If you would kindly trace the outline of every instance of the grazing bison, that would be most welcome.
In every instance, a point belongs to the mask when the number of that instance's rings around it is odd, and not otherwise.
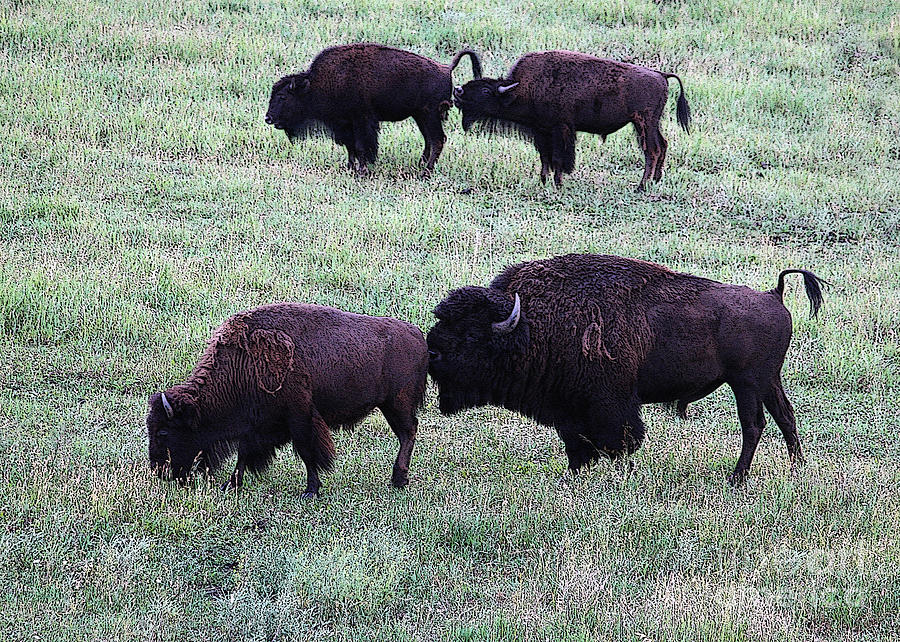
[[[763,292],[672,271],[654,263],[611,256],[574,254],[510,266],[486,288],[469,286],[454,290],[433,310],[439,322],[428,332],[429,371],[439,388],[440,411],[448,414],[490,403],[520,412],[559,431],[573,472],[602,455],[614,458],[634,452],[646,435],[639,408],[645,403],[700,400],[726,382],[734,391],[743,437],[742,451],[730,481],[737,485],[745,478],[764,426],[763,406],[772,414],[785,439],[792,464],[803,461],[793,411],[779,377],[792,332],[791,315],[782,303],[785,274],[801,272],[814,316],[822,303],[821,279],[806,270],[783,270],[773,291]]]
[[[451,105],[452,80],[450,75],[464,55],[470,56],[475,78],[481,77],[481,62],[476,52],[462,49],[448,66],[411,52],[375,44],[352,44],[327,48],[318,54],[306,72],[285,76],[273,85],[265,122],[285,131],[290,140],[306,137],[312,131],[325,130],[337,144],[348,148],[348,168],[365,175],[368,164],[377,160],[379,121],[399,121],[413,117],[426,143],[422,159],[425,174],[430,173],[441,152],[446,139],[442,126]]]
[[[681,86],[681,79],[677,76],[634,65],[567,51],[548,51],[526,54],[517,61],[505,79],[476,79],[454,89],[454,102],[463,113],[463,126],[466,131],[476,122],[485,122],[489,130],[510,127],[533,141],[541,160],[540,178],[544,183],[552,168],[556,187],[561,186],[563,173],[570,173],[574,170],[576,131],[598,134],[604,139],[630,122],[634,125],[645,159],[645,170],[637,190],[643,190],[647,180],[660,180],[668,144],[659,129],[659,122],[668,94],[667,78],[676,78]],[[687,133],[691,113],[682,87],[677,103],[677,120]]]
[[[303,497],[316,496],[320,487],[319,473],[331,469],[335,452],[330,428],[353,425],[378,406],[401,443],[391,481],[396,488],[408,484],[408,469],[417,429],[416,409],[423,403],[428,354],[421,331],[411,324],[391,318],[368,317],[314,305],[280,303],[242,312],[227,319],[215,332],[188,380],[150,398],[147,420],[150,464],[159,474],[184,480],[195,465],[211,472],[234,450],[238,453],[236,469],[222,489],[240,487],[245,470],[253,472],[264,469],[274,457],[276,449],[290,441],[307,468],[307,485]]]

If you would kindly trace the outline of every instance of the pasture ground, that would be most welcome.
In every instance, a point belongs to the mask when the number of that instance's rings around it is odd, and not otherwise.
[[[900,241],[900,19],[892,2],[738,0],[571,2],[262,0],[5,0],[0,7],[0,632],[5,640],[594,640],[886,640],[900,637]],[[630,473],[604,463],[565,484],[562,446],[554,432],[506,411],[485,409],[443,419],[430,389],[407,491],[388,490],[389,468],[398,445],[379,414],[336,439],[340,455],[319,501],[302,503],[303,470],[286,451],[236,498],[201,480],[186,488],[160,483],[146,469],[146,396],[186,377],[212,328],[234,311],[277,300],[310,301],[432,325],[431,309],[453,286],[484,283],[511,262],[572,251],[613,253],[647,259],[704,276],[769,290],[783,267],[807,267],[833,283],[818,321],[810,321],[798,277],[792,276],[785,301],[795,318],[795,337],[783,372],[809,462],[798,476],[789,474],[785,447],[770,418],[746,488],[734,492],[724,481],[739,452],[739,423],[727,388],[691,406],[688,422],[662,407],[646,407],[649,436]],[[455,110],[448,124],[448,144],[430,181],[414,177],[422,141],[412,121],[383,127],[380,161],[363,180],[343,171],[344,153],[326,139],[293,146],[262,122],[271,83],[330,44],[369,40],[404,47],[444,61],[465,44],[482,51],[488,75],[499,75],[524,51],[566,47],[680,73],[695,117],[690,136],[676,127],[673,86],[662,125],[671,147],[663,181],[643,196],[633,193],[643,162],[630,127],[608,139],[580,136],[576,170],[560,192],[537,183],[538,154],[522,140],[463,135]]]

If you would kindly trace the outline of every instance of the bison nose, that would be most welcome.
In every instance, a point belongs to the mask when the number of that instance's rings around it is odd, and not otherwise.
[[[265,123],[270,125],[274,122],[273,121],[269,115],[267,114],[266,113],[265,119]]]
[[[463,92],[463,90],[461,86],[456,86],[453,91],[453,95],[457,97],[461,96]]]

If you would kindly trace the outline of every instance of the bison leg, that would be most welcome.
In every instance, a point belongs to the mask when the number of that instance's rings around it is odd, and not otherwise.
[[[421,115],[414,115],[413,117],[424,139],[424,148],[420,160],[420,165],[425,165],[431,157],[431,141],[425,125],[425,116]]]
[[[440,111],[427,111],[414,116],[414,119],[418,126],[425,140],[425,148],[422,159],[424,166],[421,176],[426,177],[431,173],[437,160],[442,152],[446,137],[443,130]]]
[[[659,154],[655,162],[654,167],[653,180],[658,182],[661,178],[668,145],[666,140],[662,135],[658,128],[657,133],[659,150]]]
[[[242,438],[238,445],[238,455],[236,467],[228,481],[221,486],[223,491],[237,489],[242,486],[245,471],[256,472],[264,470],[270,463],[275,456],[277,448],[287,442],[287,438],[283,431],[283,426],[276,424],[266,429],[261,428],[252,436],[248,435]]]
[[[345,147],[348,153],[348,159],[347,168],[351,171],[355,169],[357,162],[355,147],[355,140],[353,132],[352,124],[348,122],[329,122],[328,125],[335,143]]]
[[[352,171],[356,168],[357,162],[357,158],[354,150],[352,145],[347,147],[348,156],[347,169]]]
[[[380,408],[392,430],[400,441],[400,448],[393,467],[392,478],[392,485],[396,488],[403,488],[409,483],[408,474],[411,456],[414,446],[418,423],[415,412],[415,408],[409,403],[403,403],[400,399],[395,399]]]
[[[780,376],[776,376],[775,380],[763,396],[763,403],[779,427],[786,442],[792,469],[804,463],[804,459],[797,430],[793,408],[784,391],[780,380]]]
[[[553,128],[552,135],[552,163],[554,171],[554,182],[557,188],[562,187],[562,173],[570,173],[574,170],[575,158],[575,149],[576,137],[574,129],[569,125],[565,123],[560,123]]]
[[[639,192],[644,191],[646,183],[653,174],[655,160],[658,156],[657,146],[657,140],[652,127],[648,124],[647,120],[643,114],[635,114],[633,121],[634,127],[638,137],[639,144],[645,156],[645,167],[643,176],[636,189]]]
[[[534,145],[539,153],[541,164],[540,179],[542,184],[546,184],[547,179],[550,173],[552,161],[553,149],[553,143],[551,134],[547,132],[535,131],[533,138]]]
[[[741,485],[745,480],[760,439],[764,425],[763,405],[755,385],[743,383],[730,383],[736,399],[737,408],[742,431],[742,446],[740,455],[734,471],[729,478],[730,483],[735,486]]]
[[[334,446],[331,436],[331,430],[321,417],[316,409],[312,408],[312,412],[305,417],[293,417],[289,422],[289,427],[296,455],[302,459],[305,465],[307,473],[307,484],[301,498],[308,499],[316,497],[321,487],[319,473],[333,468]]]
[[[560,429],[559,434],[564,443],[565,450],[568,460],[568,467],[573,473],[577,473],[580,469],[598,459],[600,455],[595,445],[584,435],[579,433],[574,429]]]
[[[591,432],[591,440],[599,453],[613,460],[617,460],[632,454],[641,446],[646,434],[646,428],[640,416],[640,403],[634,399],[629,402],[624,402],[615,409],[605,405],[597,408],[592,413],[592,419],[597,427]],[[617,408],[624,408],[624,411]]]
[[[354,144],[358,166],[358,173],[363,176],[368,174],[367,164],[376,162],[378,149],[378,139],[379,123],[374,118],[366,117],[353,120],[352,126],[353,130]]]
[[[235,469],[229,478],[229,480],[222,484],[221,489],[223,491],[236,490],[242,487],[244,474],[246,467],[246,463],[242,455],[239,454],[237,464]]]

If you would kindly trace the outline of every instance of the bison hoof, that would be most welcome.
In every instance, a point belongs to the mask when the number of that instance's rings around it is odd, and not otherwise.
[[[731,486],[737,488],[741,486],[745,483],[747,476],[747,471],[737,471],[737,470],[727,477],[728,481]]]
[[[408,486],[409,482],[409,478],[392,478],[391,482],[391,486],[396,489],[402,489]]]
[[[300,498],[303,500],[313,500],[318,498],[318,491],[312,490],[306,490],[301,494]]]

